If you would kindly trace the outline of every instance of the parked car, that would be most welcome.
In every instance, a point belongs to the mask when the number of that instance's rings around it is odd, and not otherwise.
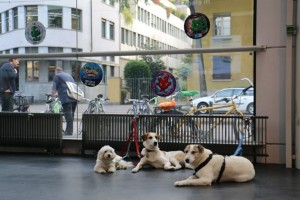
[[[233,100],[237,103],[236,104],[238,109],[244,113],[253,114],[254,112],[254,100],[253,96],[254,92],[253,88],[248,89],[244,94],[240,95],[242,92],[244,88],[225,88],[215,92],[213,95],[205,97],[198,98],[193,100],[192,103],[193,106],[199,108],[207,107],[210,105],[210,101],[211,102],[213,106],[220,105],[224,105],[227,103],[224,101],[218,102],[218,100],[225,98],[232,98],[233,96],[237,96],[239,97]],[[214,112],[225,112],[229,110],[229,108],[219,108],[221,109],[216,109],[212,111]],[[208,111],[203,111],[202,114],[208,114]]]

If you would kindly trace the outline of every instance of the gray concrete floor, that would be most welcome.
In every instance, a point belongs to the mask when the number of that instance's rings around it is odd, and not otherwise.
[[[190,187],[178,188],[173,185],[175,181],[184,179],[191,175],[193,171],[189,169],[170,172],[148,168],[144,169],[136,174],[132,174],[130,169],[118,171],[113,174],[107,174],[103,175],[94,173],[93,169],[95,162],[95,157],[82,157],[58,156],[19,154],[0,154],[0,200],[95,200],[99,199],[108,200],[128,199],[133,200],[164,200],[168,199],[173,200],[196,199],[194,200],[227,199],[233,200],[238,199],[248,200],[253,199],[270,199],[274,200],[279,199],[299,199],[300,195],[300,170],[294,169],[287,169],[281,165],[255,165],[256,172],[256,176],[253,181],[245,183],[225,183],[215,184],[210,187]]]

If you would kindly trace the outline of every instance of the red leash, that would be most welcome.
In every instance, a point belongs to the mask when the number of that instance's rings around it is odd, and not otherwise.
[[[140,158],[141,156],[139,150],[138,138],[137,129],[137,119],[135,116],[132,121],[132,131],[129,135],[126,141],[124,146],[123,147],[121,153],[122,158],[127,148],[127,155],[129,150],[128,146],[130,145],[130,144],[132,136],[135,143],[136,151],[138,157]]]

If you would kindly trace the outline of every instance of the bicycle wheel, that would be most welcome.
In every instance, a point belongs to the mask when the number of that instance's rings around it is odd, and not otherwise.
[[[134,110],[133,109],[129,109],[127,112],[127,114],[129,114],[134,115]]]
[[[198,139],[199,139],[198,132],[198,128],[194,120],[189,116],[185,116],[176,118],[171,128],[171,134],[176,137],[180,138],[182,141],[187,142],[193,142]]]
[[[87,113],[90,114],[97,114],[98,110],[97,106],[94,104],[90,104],[87,110]]]
[[[104,105],[100,104],[98,106],[98,113],[101,114],[105,114],[105,112],[103,108],[103,106]]]

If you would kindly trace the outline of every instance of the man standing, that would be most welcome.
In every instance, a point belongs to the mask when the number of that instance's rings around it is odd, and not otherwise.
[[[19,67],[20,61],[18,58],[10,58],[8,62],[2,65],[0,69],[0,95],[1,99],[2,111],[7,111],[5,112],[13,111],[13,95],[15,94],[16,88],[16,80],[18,76],[17,70],[16,67]]]
[[[66,121],[66,126],[65,135],[72,135],[73,133],[73,125],[74,115],[77,105],[77,100],[75,100],[69,97],[67,93],[68,88],[66,83],[67,81],[75,83],[75,81],[71,75],[62,71],[64,70],[60,67],[56,67],[55,70],[55,75],[53,79],[52,94],[52,96],[57,96],[57,93],[61,102],[62,103],[63,111]]]

